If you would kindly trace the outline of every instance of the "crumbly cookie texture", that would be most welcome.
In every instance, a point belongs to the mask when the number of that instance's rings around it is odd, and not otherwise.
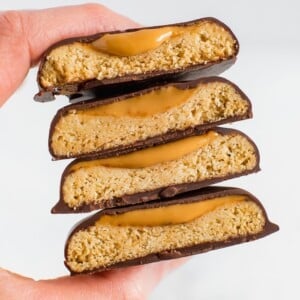
[[[90,112],[94,109],[70,109],[67,114],[61,115],[55,125],[50,138],[51,148],[55,156],[73,156],[111,149],[115,147],[126,146],[145,139],[164,134],[173,130],[181,130],[234,117],[244,116],[249,109],[249,104],[236,90],[232,85],[224,82],[208,82],[210,83],[200,84],[196,91],[183,103],[178,106],[172,107],[166,111],[152,115],[143,117],[124,116],[119,117],[100,115],[90,116]]]
[[[94,79],[102,80],[105,79],[111,79],[126,75],[136,75],[156,71],[163,71],[178,70],[195,65],[222,60],[235,55],[236,49],[236,42],[230,32],[226,31],[221,25],[208,21],[200,21],[197,25],[197,30],[185,31],[181,34],[172,37],[157,48],[141,54],[130,56],[119,57],[101,52],[93,48],[91,44],[87,43],[73,42],[75,43],[60,46],[52,50],[47,57],[40,74],[40,85],[45,88],[58,85],[63,85],[68,83]]]
[[[156,189],[162,187],[166,187],[175,184],[190,183],[218,177],[227,176],[231,174],[240,173],[254,169],[257,164],[257,156],[253,145],[242,135],[235,133],[227,135],[219,135],[210,143],[178,159],[163,162],[150,166],[142,168],[115,168],[98,165],[93,162],[87,162],[91,166],[86,166],[73,171],[66,175],[63,181],[62,188],[62,196],[63,200],[69,207],[74,208],[87,204],[98,204],[104,201],[123,196]]]
[[[251,201],[245,201],[237,203],[224,205],[204,215],[189,222],[181,224],[160,226],[127,226],[95,225],[91,226],[86,229],[76,232],[71,238],[68,243],[66,254],[66,263],[73,272],[80,272],[94,270],[98,268],[108,267],[114,264],[125,261],[143,257],[150,254],[186,247],[197,245],[204,243],[225,241],[232,238],[236,238],[258,233],[263,230],[266,220],[260,207],[255,203]]]

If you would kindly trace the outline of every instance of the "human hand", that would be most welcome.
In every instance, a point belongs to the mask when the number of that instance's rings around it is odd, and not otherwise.
[[[106,31],[136,27],[137,24],[126,18],[115,13],[100,5],[94,4],[74,6],[33,11],[0,12],[0,107],[7,100],[20,85],[26,76],[28,70],[38,62],[43,52],[54,43],[65,38],[92,34],[102,31]],[[145,299],[163,276],[181,264],[185,259],[170,261],[104,272],[94,275],[86,275],[71,277],[63,277],[55,279],[37,281],[0,269],[0,299],[13,300],[18,299],[73,299]]]
[[[86,5],[62,7],[31,11],[16,11],[0,12],[0,102],[0,106],[7,100],[23,81],[29,69],[37,63],[43,53],[48,47],[62,39],[85,35],[89,35],[104,31],[109,31],[137,27],[138,24],[122,16],[115,13],[101,5],[95,4],[86,4]]]
[[[146,299],[154,288],[165,275],[183,263],[185,258],[175,260],[167,261],[122,269],[108,271],[93,275],[80,275],[72,277],[61,277],[56,279],[35,281],[31,279],[0,269],[0,299],[13,300],[27,299],[34,300],[38,300],[42,299],[47,300],[54,299],[91,300],[95,299],[99,300],[104,299],[124,299],[137,300]]]

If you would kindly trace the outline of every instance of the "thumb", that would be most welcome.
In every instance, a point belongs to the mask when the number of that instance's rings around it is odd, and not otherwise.
[[[32,296],[34,293],[35,288],[34,284],[35,282],[31,279],[24,277],[21,276],[0,268],[0,299],[12,300],[23,299],[33,299]],[[16,291],[22,291],[21,295]],[[22,298],[19,297],[22,296]]]
[[[60,40],[71,37],[94,34],[98,32],[129,28],[138,26],[137,24],[99,4],[85,4],[83,5],[53,8],[41,10],[27,11],[9,11],[0,13],[0,56],[2,59],[0,61],[0,106],[14,92],[24,79],[31,65],[36,64],[43,52],[51,45]]]
[[[91,299],[130,299],[134,300],[147,298],[154,288],[166,275],[180,266],[188,259],[185,258],[138,266],[104,272],[93,275],[80,275],[72,277],[62,277],[55,279],[37,281],[0,269],[0,299],[12,300],[19,299],[29,300],[43,299],[47,300],[58,299],[70,299],[74,300]]]

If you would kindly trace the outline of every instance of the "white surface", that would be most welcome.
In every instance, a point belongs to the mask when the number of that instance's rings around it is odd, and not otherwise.
[[[234,124],[238,128],[244,131],[255,140],[260,150],[262,172],[225,183],[245,188],[257,196],[264,204],[272,220],[281,226],[280,232],[259,241],[212,252],[194,257],[187,264],[164,280],[152,295],[152,299],[229,299],[233,300],[248,299],[300,299],[297,272],[300,267],[299,259],[300,247],[299,237],[300,225],[299,176],[299,122],[300,101],[298,89],[300,77],[300,38],[297,32],[300,27],[299,6],[297,1],[231,1],[138,1],[102,1],[102,3],[145,24],[155,24],[182,21],[205,16],[215,16],[226,22],[240,39],[241,49],[237,64],[223,75],[238,84],[252,100],[254,109],[254,119]],[[0,111],[0,234],[1,238],[0,253],[0,266],[33,278],[49,278],[67,273],[63,265],[63,247],[66,235],[75,222],[81,219],[81,215],[52,215],[48,212],[58,198],[59,178],[68,161],[52,162],[47,149],[48,128],[51,120],[57,109],[67,103],[64,98],[59,98],[56,102],[41,104],[33,102],[32,97],[37,90],[35,82],[36,70],[32,70],[23,85]],[[59,5],[61,1],[17,1],[11,2],[0,0],[0,9],[38,8]],[[75,4],[81,1],[64,1],[64,4]]]

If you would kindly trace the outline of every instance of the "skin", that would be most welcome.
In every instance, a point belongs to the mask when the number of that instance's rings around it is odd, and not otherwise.
[[[14,11],[0,12],[0,57],[5,58],[0,60],[0,106],[2,106],[22,83],[30,68],[37,64],[43,52],[51,45],[60,40],[71,37],[94,34],[98,32],[137,27],[137,24],[127,18],[117,14],[103,6],[96,4],[86,4],[78,6],[72,6],[31,11]],[[175,260],[111,271],[103,272],[96,275],[86,275],[71,277],[63,277],[55,279],[36,281],[5,270],[0,268],[0,299],[12,300],[17,299],[74,299],[128,299],[132,300],[139,299],[146,299],[154,288],[165,275],[183,263],[185,259]],[[73,25],[76,19],[76,26]]]

